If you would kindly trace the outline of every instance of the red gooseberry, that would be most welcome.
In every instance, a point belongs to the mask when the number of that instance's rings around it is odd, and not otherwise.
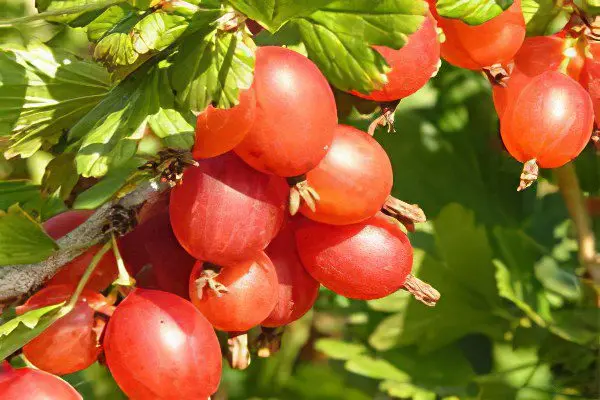
[[[221,354],[218,340],[212,327],[203,315],[195,309],[191,303],[175,295],[165,292],[138,288],[133,291],[117,307],[107,326],[103,344],[107,363],[113,377],[121,389],[133,400],[188,400],[205,399],[210,396],[218,389],[221,373]]]
[[[277,301],[278,291],[277,273],[270,259],[262,251],[249,260],[225,266],[219,269],[212,265],[198,261],[192,272],[189,283],[190,297],[193,303],[216,329],[233,332],[244,332],[262,322],[273,309]]]
[[[256,102],[253,89],[251,88],[240,93],[239,104],[229,109],[224,109],[214,108],[211,104],[203,112],[198,115],[197,120],[195,134],[195,142],[193,150],[193,155],[196,159],[212,157],[225,153],[231,150],[242,141],[254,121],[255,114]]]
[[[589,54],[591,57],[585,59],[585,64],[581,76],[581,83],[588,92],[593,102],[596,122],[600,121],[600,43],[590,43],[589,48]]]
[[[32,340],[23,347],[23,353],[31,363],[40,369],[56,375],[64,375],[85,369],[95,362],[100,351],[98,342],[99,338],[94,328],[94,310],[107,310],[107,301],[100,293],[84,290],[73,310],[55,322],[38,336]],[[25,304],[17,308],[17,313],[22,314],[28,311],[63,302],[71,296],[72,287],[68,285],[56,285],[44,288],[29,298]]]
[[[441,17],[436,11],[435,0],[428,0],[430,4],[430,9],[438,23],[438,25],[444,32],[445,40],[441,45],[441,56],[451,64],[463,68],[475,70],[493,66],[497,64],[505,64],[509,62],[519,49],[525,37],[526,30],[524,18],[521,9],[521,0],[516,0],[506,11],[480,25],[469,25],[461,20]]]
[[[495,107],[499,117],[501,117],[508,103],[512,101],[532,78],[544,72],[552,70],[557,71],[565,66],[567,74],[575,80],[579,79],[584,62],[584,58],[572,39],[565,38],[562,34],[557,34],[552,36],[539,36],[526,38],[522,46],[515,56],[510,75],[504,86],[494,84],[493,91],[493,98]]]
[[[182,184],[175,187],[171,192],[170,215],[173,230],[178,240],[187,251],[197,259],[221,265],[227,265],[246,260],[265,248],[280,229],[285,215],[285,206],[288,189],[283,179],[254,170],[232,153],[227,153],[217,157],[200,161],[198,167],[189,167],[184,174]]]
[[[413,251],[408,238],[396,222],[381,212],[364,222],[351,225],[336,226],[305,220],[298,224],[296,231],[296,239],[299,253],[304,267],[317,281],[336,293],[350,298],[367,300],[384,297],[400,289],[411,271],[413,258]]]
[[[593,125],[593,106],[589,95],[578,83],[568,76],[556,71],[547,71],[530,80],[523,88],[518,96],[507,107],[501,120],[501,137],[508,151],[517,160],[525,164],[524,174],[519,190],[526,188],[536,179],[538,166],[544,168],[557,168],[574,159],[583,149],[591,137]]]
[[[94,256],[100,249],[102,245],[95,245],[82,254],[63,266],[46,284],[48,286],[52,285],[67,284],[76,286]],[[62,237],[73,230],[88,219],[92,215],[94,211],[90,210],[70,210],[55,216],[46,221],[43,226],[49,236],[56,240]],[[102,258],[96,267],[85,288],[95,291],[99,291],[103,290],[111,284],[118,276],[118,271],[115,257],[112,252],[107,252]]]
[[[335,131],[334,139],[328,153],[316,168],[307,173],[307,180],[318,193],[320,198],[314,212],[304,204],[299,208],[303,215],[316,221],[337,225],[351,224],[363,221],[375,215],[380,209],[390,194],[393,182],[393,172],[389,158],[379,143],[368,134],[350,126],[338,125]]]
[[[119,247],[123,258],[131,273],[136,276],[142,269],[147,268],[146,276],[138,282],[138,287],[158,289],[176,294],[188,299],[188,283],[191,270],[196,260],[182,248],[172,231],[168,207],[165,203],[162,212],[152,215],[142,222],[131,232],[119,239]]]
[[[254,168],[260,171],[286,177],[300,176],[316,166],[325,155],[331,143],[337,119],[336,105],[332,91],[327,81],[316,66],[306,57],[289,49],[273,46],[268,46],[257,49],[253,87],[256,98],[256,115],[254,123],[243,140],[234,150],[242,159]]]
[[[41,370],[30,368],[25,368],[13,369],[8,362],[4,361],[0,366],[0,397],[4,400],[83,400],[82,396],[72,387],[68,383],[57,377]]]
[[[392,70],[387,74],[388,81],[382,89],[375,90],[366,95],[355,91],[351,92],[356,96],[380,102],[387,102],[404,98],[412,94],[425,85],[437,71],[440,60],[440,45],[436,29],[436,21],[429,13],[420,28],[414,33],[408,37],[408,42],[401,48],[397,50],[383,46],[373,46],[384,58]]]
[[[278,282],[278,298],[275,306],[269,315],[260,325],[268,327],[279,327],[290,323],[298,319],[311,309],[318,296],[319,284],[303,267],[297,249],[293,230],[290,222],[285,226],[267,248],[265,252],[274,265]]]

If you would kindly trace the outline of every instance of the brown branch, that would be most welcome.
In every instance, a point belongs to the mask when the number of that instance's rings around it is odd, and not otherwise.
[[[577,233],[579,245],[579,257],[580,261],[586,268],[590,276],[596,284],[600,284],[600,256],[597,251],[594,232],[592,226],[592,222],[587,209],[584,196],[580,187],[573,163],[570,163],[554,170],[555,175],[558,181],[558,185],[568,211],[574,223]]]
[[[0,304],[7,304],[24,296],[38,289],[45,281],[51,277],[64,265],[82,253],[88,248],[95,244],[107,241],[110,237],[110,233],[106,233],[104,229],[113,206],[118,205],[126,209],[134,208],[160,193],[170,186],[166,183],[145,182],[131,192],[119,199],[105,204],[98,208],[90,218],[68,234],[57,240],[59,249],[47,259],[41,262],[30,264],[12,265],[0,267]]]

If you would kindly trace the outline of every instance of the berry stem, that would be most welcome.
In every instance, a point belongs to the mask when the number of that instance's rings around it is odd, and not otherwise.
[[[117,279],[114,284],[122,286],[131,286],[135,285],[135,281],[128,273],[118,247],[115,235],[111,233],[111,243],[113,251],[117,264],[119,274]]]
[[[413,295],[415,298],[417,300],[428,306],[435,306],[437,302],[440,298],[440,294],[437,290],[427,283],[422,281],[411,274],[409,274],[406,279],[403,288]]]
[[[592,222],[587,209],[585,199],[581,189],[573,163],[568,163],[562,167],[555,169],[554,174],[557,179],[560,192],[563,198],[568,211],[576,227],[579,245],[579,257],[580,261],[586,268],[590,276],[596,284],[600,284],[600,254],[597,252],[595,235],[592,226]]]
[[[94,270],[102,258],[105,254],[111,247],[111,243],[107,241],[103,246],[94,256],[85,271],[77,285],[75,290],[71,296],[68,302],[62,308],[66,310],[63,315],[66,315],[75,305],[77,301],[89,279]]]

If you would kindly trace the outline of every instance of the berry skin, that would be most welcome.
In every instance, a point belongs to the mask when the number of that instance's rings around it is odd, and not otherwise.
[[[436,29],[436,21],[429,13],[420,28],[408,38],[408,42],[402,48],[397,50],[383,46],[373,46],[384,58],[392,70],[387,74],[388,81],[382,89],[373,91],[367,95],[355,91],[351,93],[359,97],[380,102],[388,102],[404,98],[414,93],[426,84],[432,76],[436,73],[440,59],[440,45]]]
[[[316,168],[307,173],[307,180],[310,184],[321,196],[314,213],[304,203],[300,209],[302,214],[313,220],[329,224],[340,225],[352,224],[363,221],[375,215],[380,209],[390,194],[393,182],[393,173],[390,161],[385,151],[376,140],[366,133],[350,126],[337,125],[333,142],[329,152]]]
[[[0,366],[0,397],[4,400],[83,400],[82,396],[66,382],[59,378],[51,374],[38,369],[26,368],[13,369],[5,360]]]
[[[551,36],[541,36],[526,38],[521,48],[515,56],[512,71],[505,87],[498,85],[493,85],[493,98],[495,107],[499,117],[501,117],[506,107],[520,92],[525,85],[533,78],[547,71],[558,71],[564,62],[568,62],[567,69],[568,75],[578,81],[584,64],[584,58],[576,48],[571,46],[568,40],[558,34]]]
[[[95,245],[79,256],[63,266],[46,284],[46,286],[68,284],[75,287],[81,278],[85,270],[89,265],[93,257],[102,246],[100,245]],[[95,212],[91,210],[70,210],[55,216],[46,221],[43,226],[49,236],[56,240],[70,232],[84,222]],[[85,288],[94,291],[101,291],[108,287],[118,276],[118,271],[115,258],[113,252],[107,252],[102,258],[96,267]]]
[[[204,316],[197,311],[191,303],[171,293],[144,289],[135,289],[116,309],[108,324],[104,340],[104,347],[108,366],[119,387],[133,400],[187,400],[206,399],[217,390],[221,374],[221,352],[215,332]]]
[[[269,314],[277,302],[278,288],[277,274],[271,261],[263,252],[259,252],[251,260],[225,266],[218,273],[214,280],[228,289],[226,293],[218,293],[210,288],[210,283],[201,281],[207,272],[204,263],[198,261],[194,268],[189,283],[190,297],[193,303],[215,328],[223,331],[236,332],[244,332],[262,322]]]
[[[532,79],[522,90],[518,97],[506,108],[501,121],[501,135],[506,148],[514,158],[523,163],[533,160],[542,168],[557,168],[574,159],[583,149],[591,137],[593,122],[593,108],[591,99],[585,90],[573,79],[559,72],[548,71]]]
[[[168,204],[164,204],[162,211],[148,217],[131,232],[119,239],[119,247],[123,258],[131,273],[136,276],[144,267],[149,269],[142,279],[137,281],[138,287],[156,289],[174,293],[188,300],[188,282],[191,271],[196,260],[183,249],[177,240],[171,228]]]
[[[336,106],[332,91],[327,81],[316,66],[307,58],[291,50],[279,47],[268,46],[259,48],[256,53],[255,73],[253,86],[256,97],[256,118],[246,137],[234,150],[244,161],[259,171],[285,177],[299,176],[314,168],[325,155],[331,143],[337,120]]]
[[[482,24],[474,26],[469,25],[459,20],[440,17],[435,8],[435,0],[429,0],[431,11],[445,35],[445,40],[441,45],[441,56],[449,63],[462,68],[476,70],[498,64],[504,64],[509,63],[519,49],[525,37],[525,23],[521,8],[521,0],[517,0],[506,10],[494,18]]]
[[[44,371],[57,375],[63,375],[83,370],[95,362],[100,351],[97,334],[94,329],[94,310],[101,309],[106,305],[107,301],[100,293],[85,290],[72,311],[57,321],[23,347],[23,353],[32,364]],[[34,294],[25,304],[17,308],[17,313],[22,314],[28,311],[63,302],[70,297],[72,289],[69,285],[57,285],[47,287]]]
[[[220,265],[227,265],[246,260],[265,248],[278,232],[283,223],[288,186],[281,178],[264,174],[251,168],[234,154],[228,153],[217,157],[199,161],[199,167],[189,167],[184,174],[183,183],[172,190],[171,194],[170,213],[172,228],[177,238],[186,251],[196,258]]]
[[[413,252],[408,238],[395,221],[380,212],[365,222],[351,225],[335,226],[304,220],[296,228],[296,240],[300,257],[305,268],[313,277],[330,290],[349,298],[367,300],[385,297],[401,288],[412,268]]]
[[[297,249],[291,221],[289,222],[267,248],[265,252],[271,260],[275,268],[278,281],[278,299],[276,305],[267,318],[260,325],[268,327],[277,327],[286,325],[298,319],[311,309],[317,298],[320,284],[303,268]]]
[[[600,43],[591,43],[589,48],[592,58],[585,58],[585,65],[581,75],[581,83],[588,92],[593,102],[594,108],[594,112],[596,121],[600,121]]]
[[[219,109],[209,105],[206,110],[198,115],[195,134],[195,142],[193,151],[193,155],[195,159],[214,157],[225,153],[231,150],[241,142],[254,122],[256,103],[253,88],[240,93],[239,104],[229,109]]]

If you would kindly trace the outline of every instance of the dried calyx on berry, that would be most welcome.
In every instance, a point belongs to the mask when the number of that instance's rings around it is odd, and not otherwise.
[[[307,181],[305,174],[298,176],[285,178],[290,187],[289,204],[289,211],[291,215],[295,215],[300,208],[302,201],[306,204],[309,209],[314,212],[316,211],[316,203],[320,200],[320,196],[315,189],[311,187]]]

